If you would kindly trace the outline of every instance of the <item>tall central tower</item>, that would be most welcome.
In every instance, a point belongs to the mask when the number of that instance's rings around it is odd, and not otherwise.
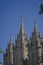
[[[27,35],[24,29],[23,20],[21,18],[21,24],[19,34],[17,35],[16,44],[16,60],[15,58],[16,62],[16,65],[23,65],[23,60],[24,60],[28,59],[28,55],[27,57],[28,53],[28,48],[26,46],[28,42]]]

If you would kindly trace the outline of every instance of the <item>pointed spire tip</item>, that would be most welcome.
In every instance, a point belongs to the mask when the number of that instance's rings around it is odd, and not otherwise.
[[[36,22],[36,20],[34,20],[34,31],[35,33],[38,32]]]
[[[10,35],[10,43],[12,43],[13,42],[12,33]]]

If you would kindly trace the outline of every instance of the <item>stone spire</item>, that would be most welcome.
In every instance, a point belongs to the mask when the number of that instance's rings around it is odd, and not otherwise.
[[[36,22],[34,19],[34,33],[37,33],[38,32]]]
[[[19,34],[25,34],[24,26],[23,21],[23,17],[21,15],[21,24]]]
[[[13,43],[12,34],[11,32],[10,39],[10,44],[12,44]]]

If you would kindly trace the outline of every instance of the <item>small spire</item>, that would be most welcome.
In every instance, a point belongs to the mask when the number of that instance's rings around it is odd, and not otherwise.
[[[21,16],[21,24],[19,33],[21,34],[25,33],[23,21],[23,16]]]
[[[21,28],[24,28],[23,20],[23,16],[21,16]]]
[[[21,24],[23,21],[23,16],[21,16]]]
[[[37,33],[38,32],[36,22],[34,19],[34,32]]]
[[[13,43],[12,34],[11,32],[10,39],[10,44]]]

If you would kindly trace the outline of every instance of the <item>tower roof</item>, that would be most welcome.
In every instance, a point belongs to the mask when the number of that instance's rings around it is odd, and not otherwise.
[[[24,26],[23,21],[23,17],[21,15],[21,22],[19,34],[25,34]]]

